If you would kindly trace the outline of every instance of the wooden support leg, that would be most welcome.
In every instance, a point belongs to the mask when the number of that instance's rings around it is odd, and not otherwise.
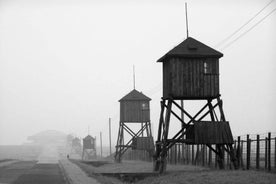
[[[238,169],[239,168],[238,164],[238,160],[236,156],[235,151],[233,148],[232,144],[230,144],[228,145],[230,152],[230,154],[229,152],[231,162],[233,163],[234,169]]]
[[[167,159],[167,147],[168,143],[167,141],[169,129],[170,122],[170,118],[172,105],[172,100],[168,100],[168,103],[165,118],[163,134],[162,141],[162,150],[161,154],[160,163],[159,173],[164,173],[162,172],[166,171]]]
[[[165,105],[165,100],[163,100],[160,102],[161,108],[161,112],[160,114],[159,125],[157,139],[155,146],[155,153],[153,157],[154,161],[153,165],[154,163],[153,170],[155,171],[159,171],[160,165],[160,156],[162,148],[161,147],[161,138],[164,136],[162,136],[164,124],[164,120],[163,116]]]

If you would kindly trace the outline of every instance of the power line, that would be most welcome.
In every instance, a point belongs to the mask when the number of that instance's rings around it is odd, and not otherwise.
[[[254,19],[265,9],[275,0],[272,0],[267,4],[259,11],[251,18],[245,23],[230,35],[223,40],[218,43],[215,47],[218,47],[223,44],[231,38],[243,28],[247,25]]]
[[[222,48],[222,50],[226,49],[227,48],[234,43],[239,39],[242,37],[254,28],[263,21],[274,12],[275,12],[276,8],[275,8],[265,16],[259,21],[250,28],[245,32],[243,33],[235,39]]]

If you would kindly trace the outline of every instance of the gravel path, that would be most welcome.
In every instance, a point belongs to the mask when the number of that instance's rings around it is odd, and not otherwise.
[[[78,166],[67,160],[60,160],[60,162],[59,162],[62,169],[65,174],[65,175],[69,181],[70,184],[98,184],[100,183],[96,180],[92,178],[87,176],[87,174],[78,167]]]

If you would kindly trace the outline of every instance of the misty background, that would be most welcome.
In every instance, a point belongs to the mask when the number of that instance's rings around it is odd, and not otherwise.
[[[20,144],[28,142],[27,137],[45,130],[56,130],[83,138],[87,135],[89,126],[91,135],[99,138],[99,133],[103,132],[103,145],[108,146],[108,118],[112,118],[112,147],[116,143],[119,124],[119,100],[133,89],[132,70],[134,64],[136,69],[136,89],[151,98],[151,119],[153,135],[156,137],[158,126],[160,107],[159,102],[162,95],[162,65],[155,62],[171,49],[186,38],[184,0],[105,0],[101,1],[85,0],[0,0],[0,145]],[[276,86],[276,51],[276,12],[261,21],[267,14],[276,8],[275,0],[251,22],[229,41],[221,45],[217,45],[230,35],[262,9],[271,0],[246,0],[242,1],[234,0],[221,1],[217,0],[187,0],[188,6],[189,28],[190,36],[222,52],[225,56],[220,59],[220,87],[226,118],[230,123],[233,135],[275,132]],[[179,122],[172,122],[170,128],[177,130]],[[247,32],[248,29],[255,25],[253,29]],[[245,32],[243,37],[237,37]],[[238,38],[234,43],[230,42]]]

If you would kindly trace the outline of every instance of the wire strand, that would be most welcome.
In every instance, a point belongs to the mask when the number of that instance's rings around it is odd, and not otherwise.
[[[275,8],[264,17],[250,28],[245,32],[243,33],[235,39],[223,47],[221,50],[223,50],[229,47],[230,46],[246,34],[254,28],[263,21],[269,16],[273,13],[275,12],[276,8]]]
[[[265,9],[275,0],[272,0],[267,4],[259,11],[251,18],[245,23],[230,35],[221,41],[217,44],[216,45],[215,47],[218,47],[222,45],[226,42],[231,38],[243,28],[247,25],[254,19]]]

